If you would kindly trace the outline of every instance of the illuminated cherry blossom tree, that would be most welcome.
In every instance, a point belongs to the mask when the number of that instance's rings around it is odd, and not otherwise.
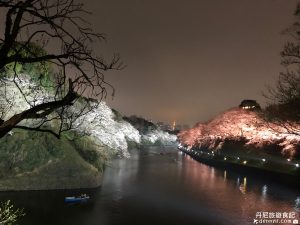
[[[62,132],[71,128],[80,113],[67,114],[69,107],[82,96],[89,96],[85,98],[96,98],[100,99],[107,94],[107,87],[112,87],[104,79],[104,72],[113,69],[121,69],[123,66],[116,54],[108,63],[100,56],[95,55],[92,49],[92,45],[95,41],[104,39],[103,35],[93,31],[85,18],[89,13],[84,8],[82,4],[72,0],[0,0],[0,6],[1,14],[5,15],[5,20],[1,22],[5,32],[0,35],[0,87],[4,90],[1,94],[6,104],[1,104],[0,121],[0,139],[14,128],[18,128],[51,133],[59,138]],[[28,106],[25,110],[16,113],[8,118],[4,116],[12,104],[7,87],[12,84],[15,86],[21,94]],[[45,77],[44,73],[30,74],[29,79],[21,73],[21,68],[32,66],[38,64],[43,68],[50,66],[52,72]],[[31,92],[24,92],[23,85],[27,85],[28,80],[34,81]],[[50,94],[43,97],[35,95],[36,90],[47,89]],[[58,125],[56,131],[45,125],[50,121],[55,121]],[[27,119],[36,121],[34,126],[19,124]]]
[[[280,146],[281,152],[282,155],[292,158],[299,154],[300,139],[299,135],[289,133],[289,130],[278,124],[265,121],[261,115],[257,112],[241,108],[233,108],[219,115],[207,123],[198,123],[191,129],[183,131],[178,134],[178,138],[181,143],[189,148],[195,147],[207,149],[215,151],[221,150],[226,141],[243,142],[245,146],[253,146],[259,150],[263,150],[267,146],[271,144]],[[299,125],[294,129],[300,129]],[[276,152],[274,148],[274,154],[278,154]]]

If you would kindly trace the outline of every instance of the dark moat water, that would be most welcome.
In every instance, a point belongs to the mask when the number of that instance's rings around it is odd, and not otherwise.
[[[300,190],[294,189],[279,183],[240,173],[236,171],[229,171],[208,166],[200,163],[173,148],[151,148],[132,152],[131,159],[116,159],[105,170],[102,187],[94,190],[76,191],[45,191],[23,192],[6,192],[0,193],[0,201],[11,199],[16,206],[24,208],[27,215],[19,221],[20,225],[144,225],[181,225],[206,224],[243,225],[252,224],[257,215],[268,212],[270,216],[277,213],[296,213],[297,218],[300,211]],[[64,204],[64,196],[75,195],[82,193],[88,193],[93,200],[86,204]],[[293,224],[288,222],[280,224]]]

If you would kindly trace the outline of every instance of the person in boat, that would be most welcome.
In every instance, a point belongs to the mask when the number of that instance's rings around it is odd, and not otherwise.
[[[87,194],[82,194],[81,193],[80,198],[87,198],[88,197]]]

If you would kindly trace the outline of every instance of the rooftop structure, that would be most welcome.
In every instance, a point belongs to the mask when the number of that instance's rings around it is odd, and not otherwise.
[[[260,105],[255,101],[257,100],[253,100],[248,99],[244,100],[240,103],[239,107],[244,109],[251,110],[259,110],[261,109]]]

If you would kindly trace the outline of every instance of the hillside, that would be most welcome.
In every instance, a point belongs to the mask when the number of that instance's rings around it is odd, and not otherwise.
[[[100,185],[102,174],[106,164],[115,156],[124,157],[130,157],[128,150],[132,142],[136,144],[140,144],[140,134],[128,123],[122,120],[116,120],[113,111],[103,102],[89,114],[81,118],[80,125],[76,130],[65,132],[60,140],[49,133],[44,133],[15,129],[9,134],[0,140],[0,190],[55,189],[78,188],[96,187]]]
[[[130,157],[129,149],[144,144],[169,144],[175,142],[176,136],[154,129],[145,133],[137,129],[127,121],[125,121],[120,113],[112,109],[104,102],[92,101],[89,112],[80,117],[74,124],[75,130],[64,132],[61,139],[58,139],[49,133],[44,133],[15,129],[0,140],[0,190],[25,190],[48,189],[84,188],[101,186],[101,177],[106,164],[114,157]],[[30,107],[11,80],[7,78],[7,87],[0,87],[0,108],[6,110],[2,117],[4,120]],[[25,93],[28,93],[28,100],[34,99],[38,101],[46,101],[51,98],[51,92],[37,87],[25,74],[19,82],[19,84]],[[70,109],[70,113],[76,113],[83,109],[81,101],[77,101]],[[46,125],[52,129],[57,129],[58,124],[53,121]],[[33,120],[25,120],[22,125],[31,125],[37,122]],[[7,106],[4,96],[10,100],[11,105]],[[6,92],[6,96],[2,93]]]
[[[86,148],[81,149],[85,152],[77,150],[80,146],[76,142],[70,141],[64,136],[59,142],[53,135],[45,133],[23,131],[21,130],[15,130],[12,135],[8,135],[0,140],[0,190],[25,190],[54,189],[62,189],[92,187],[100,186],[102,173],[105,162],[105,157],[101,155],[99,149]]]
[[[207,149],[217,151],[222,151],[229,143],[231,148],[236,144],[240,150],[244,150],[246,151],[250,149],[260,151],[265,151],[271,154],[278,155],[282,155],[288,158],[299,158],[300,146],[300,134],[289,134],[287,129],[274,123],[269,123],[262,119],[259,112],[240,108],[233,108],[222,113],[207,123],[198,123],[191,129],[180,132],[178,136],[179,141],[186,146]]]
[[[124,117],[124,120],[130,123],[133,127],[137,129],[141,135],[141,144],[144,145],[174,145],[176,142],[177,138],[176,136],[165,131],[163,131],[157,126],[153,123],[143,118],[135,116],[131,116],[129,117]]]

